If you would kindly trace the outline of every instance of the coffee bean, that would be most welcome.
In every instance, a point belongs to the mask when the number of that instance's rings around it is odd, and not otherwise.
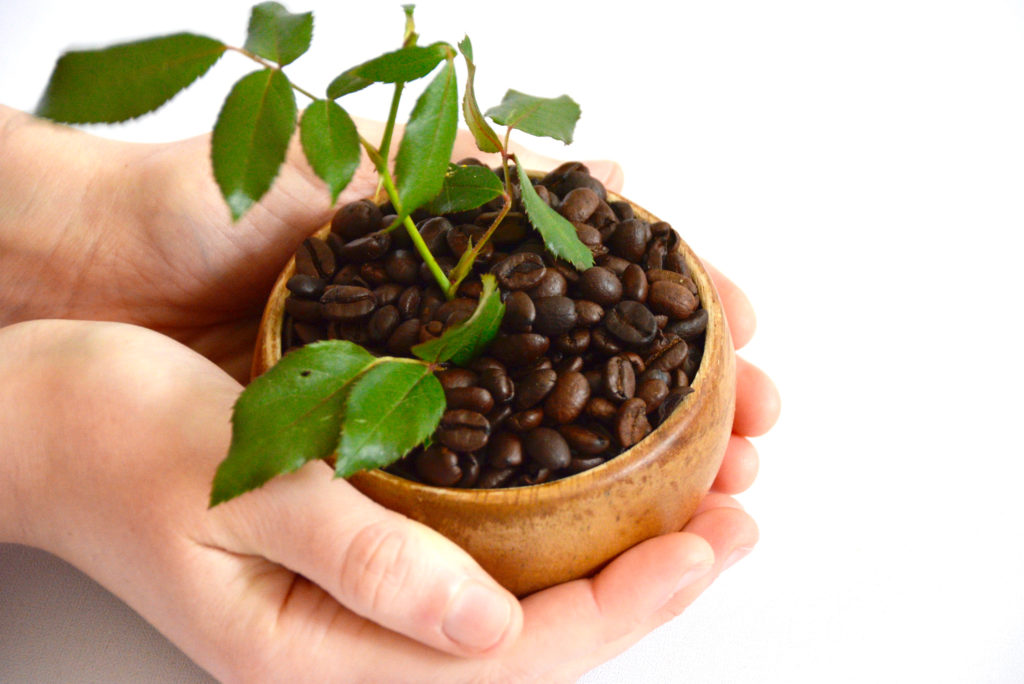
[[[598,207],[601,199],[590,187],[581,187],[572,190],[563,196],[559,211],[565,218],[571,222],[585,223]]]
[[[584,361],[581,355],[574,355],[566,358],[559,362],[555,369],[560,375],[564,373],[573,372],[582,372]]]
[[[577,418],[582,412],[590,396],[590,386],[583,374],[579,372],[568,372],[559,376],[553,388],[544,403],[544,413],[549,420],[559,424],[569,423]]]
[[[575,300],[575,304],[577,315],[577,325],[585,327],[592,327],[600,322],[604,314],[604,308],[595,302],[583,299]]]
[[[435,443],[415,457],[415,465],[417,474],[425,481],[436,486],[451,486],[459,482],[463,475],[459,462],[458,456],[454,451]]]
[[[370,339],[377,344],[381,344],[385,342],[395,330],[400,322],[400,315],[397,307],[391,305],[387,305],[374,312],[369,321],[368,326],[368,334]]]
[[[470,362],[469,368],[481,374],[491,370],[498,371],[502,373],[507,373],[506,367],[500,362],[490,356],[480,356]]]
[[[596,259],[596,264],[614,273],[617,277],[621,278],[625,270],[631,262],[613,255],[606,255]]]
[[[436,375],[442,387],[445,391],[457,388],[464,388],[474,386],[478,381],[479,377],[477,373],[469,369],[455,367],[436,372]]]
[[[634,212],[632,206],[628,202],[622,201],[614,201],[609,203],[610,206],[620,221],[633,218],[634,216]]]
[[[529,431],[523,437],[523,445],[527,454],[535,461],[542,466],[554,470],[565,468],[570,463],[571,455],[567,441],[555,430],[545,427],[540,427]]]
[[[502,327],[509,332],[525,332],[531,330],[536,314],[534,302],[528,295],[521,291],[515,291],[508,295],[505,301],[505,312],[502,322]]]
[[[292,295],[285,299],[285,311],[296,320],[309,323],[319,323],[323,318],[323,314],[322,307],[318,301],[301,298]]]
[[[419,311],[421,304],[421,297],[422,293],[419,287],[413,285],[404,289],[397,300],[397,306],[400,314],[403,320],[415,317]]]
[[[667,270],[686,275],[688,272],[685,262],[684,255],[677,251],[672,251],[665,257],[664,264],[664,268]]]
[[[333,217],[331,227],[332,233],[339,235],[343,240],[348,241],[354,240],[380,229],[382,220],[382,212],[376,204],[369,200],[360,200],[343,205]]]
[[[667,383],[658,379],[651,379],[640,383],[635,395],[645,401],[648,414],[658,408],[667,396],[669,392],[669,387]]]
[[[491,395],[485,388],[477,387],[455,387],[445,390],[446,405],[448,409],[465,409],[484,414],[489,413],[494,406],[494,400]]]
[[[491,428],[492,435],[495,434],[498,429],[513,412],[512,408],[507,404],[499,404],[486,415]]]
[[[530,409],[514,413],[506,419],[505,425],[516,432],[523,432],[534,429],[540,425],[543,419],[543,409]]]
[[[703,352],[702,347],[696,344],[690,344],[688,355],[681,368],[691,380],[694,379],[699,367]]]
[[[622,279],[622,291],[625,298],[643,302],[647,299],[649,286],[648,281],[643,269],[636,264],[631,264],[624,271]]]
[[[471,244],[478,245],[486,230],[482,227],[470,224],[459,224],[446,233],[446,240],[449,248],[455,257],[461,257]],[[494,251],[494,244],[489,241],[480,248],[476,262],[480,263],[482,259],[486,259]]]
[[[481,387],[487,390],[496,402],[501,403],[505,403],[511,401],[515,394],[515,387],[513,382],[503,369],[496,369],[492,368],[486,370],[481,373],[479,382]]]
[[[388,306],[386,305],[396,304],[399,297],[404,289],[399,283],[389,282],[375,287],[373,291],[378,307]]]
[[[515,385],[515,406],[520,411],[531,408],[542,401],[553,389],[557,380],[557,375],[555,371],[550,369],[541,369],[531,373]]]
[[[647,248],[647,244],[651,237],[650,225],[638,218],[631,218],[617,224],[613,233],[607,243],[613,254],[631,262],[640,262]]]
[[[623,448],[629,448],[638,442],[651,431],[651,426],[646,416],[647,406],[643,399],[635,397],[625,401],[619,408],[614,427],[616,437]]]
[[[387,253],[384,259],[384,265],[387,275],[394,281],[403,285],[410,285],[415,284],[418,278],[419,260],[413,251],[401,249],[397,249]]]
[[[454,325],[467,319],[474,313],[478,301],[466,298],[456,298],[443,303],[435,310],[433,318],[448,326]]]
[[[594,227],[584,223],[574,223],[577,237],[595,256],[601,254],[607,253],[607,249],[602,244],[602,237],[599,231]],[[561,271],[565,276],[566,271]]]
[[[617,415],[617,406],[606,398],[593,396],[588,402],[584,410],[587,415],[599,421],[609,421]]]
[[[476,487],[480,489],[490,489],[504,486],[512,477],[515,472],[515,468],[508,468],[500,469],[488,468],[484,469],[477,481]]]
[[[331,281],[332,284],[343,285],[354,285],[362,287],[369,287],[360,274],[360,264],[346,264],[337,271]]]
[[[670,371],[682,365],[686,360],[688,353],[688,345],[682,338],[674,338],[648,357],[648,364],[650,368]]]
[[[697,337],[705,332],[708,320],[708,314],[706,309],[701,308],[695,311],[684,319],[673,322],[666,327],[667,331],[677,335],[682,338],[687,339],[692,339]]]
[[[461,488],[470,488],[474,487],[481,473],[481,466],[479,457],[476,454],[471,453],[467,454],[461,454],[459,458],[459,466],[462,472],[462,476],[455,486]]]
[[[459,286],[456,292],[457,296],[471,299],[475,301],[478,301],[483,289],[483,283],[479,280],[464,280]]]
[[[296,273],[314,278],[329,280],[333,277],[336,269],[336,258],[334,252],[327,243],[317,237],[310,237],[303,241],[295,255],[295,261]]]
[[[586,458],[576,457],[572,458],[566,470],[571,474],[576,474],[593,468],[604,463],[606,459],[600,456],[595,456]]]
[[[594,266],[583,272],[577,286],[580,293],[584,298],[603,306],[609,306],[619,302],[622,297],[623,291],[622,283],[616,275],[604,267]]]
[[[682,284],[668,280],[659,280],[651,283],[648,302],[654,311],[668,315],[676,319],[684,319],[694,312],[699,304],[697,297]]]
[[[551,296],[534,299],[536,314],[533,324],[533,331],[540,334],[551,337],[556,337],[570,331],[575,327],[577,318],[575,303],[566,296]]]
[[[446,241],[447,234],[453,227],[451,223],[444,217],[433,217],[422,222],[417,225],[417,229],[430,252],[436,257],[448,253],[447,240]]]
[[[557,428],[559,432],[566,440],[573,451],[590,456],[596,455],[605,452],[610,446],[610,440],[605,436],[597,432],[575,424],[561,425]]]
[[[546,482],[551,478],[552,472],[552,468],[540,467],[533,471],[528,471],[521,476],[520,479],[519,486],[530,486]]]
[[[645,270],[659,269],[663,268],[665,258],[668,252],[668,248],[665,240],[661,239],[654,239],[649,244],[647,251],[643,257],[642,264]]]
[[[577,188],[588,188],[594,191],[600,199],[605,200],[607,196],[607,192],[602,184],[588,173],[577,171],[572,171],[564,175],[557,181],[550,185],[546,184],[549,189],[561,197],[565,197],[568,193]]]
[[[689,276],[667,269],[652,269],[647,272],[648,281],[652,284],[657,281],[666,280],[680,284],[686,287],[695,297],[699,292],[695,282]]]
[[[657,415],[659,422],[664,422],[688,395],[695,391],[690,387],[681,387],[672,389],[657,411]]]
[[[390,278],[382,261],[381,260],[366,262],[361,264],[359,272],[361,278],[366,282],[372,286],[378,286],[388,282]]]
[[[493,266],[491,271],[495,276],[502,288],[507,291],[523,290],[535,287],[545,275],[545,267],[543,261],[538,254],[527,252],[518,252],[507,257]]]
[[[487,444],[490,433],[490,426],[485,416],[479,413],[468,410],[459,409],[455,410],[447,410],[443,415],[436,433],[436,437],[442,444],[455,451],[466,452],[475,451],[482,448]]]
[[[649,380],[659,380],[667,384],[671,385],[673,381],[673,377],[671,373],[665,370],[650,367],[637,379],[640,384]]]
[[[295,336],[302,344],[309,344],[315,341],[324,339],[326,335],[321,325],[297,322],[294,322],[293,329]]]
[[[349,320],[364,316],[372,312],[376,307],[376,297],[369,289],[346,285],[332,285],[327,288],[321,298],[324,316],[331,320]]]
[[[391,237],[390,233],[379,231],[364,236],[347,243],[341,250],[341,258],[347,263],[363,263],[381,258],[389,250],[391,243]]]
[[[490,345],[489,352],[501,362],[512,365],[522,365],[534,362],[542,357],[548,350],[550,342],[547,337],[533,333],[520,333],[518,334],[499,334]]]
[[[609,226],[621,220],[615,213],[606,201],[600,201],[594,212],[586,222],[600,229],[606,226]]]
[[[616,402],[622,402],[633,397],[636,389],[636,377],[633,365],[625,358],[621,356],[614,356],[606,362],[602,379],[602,389],[606,397]]]
[[[567,280],[557,269],[551,268],[546,268],[542,277],[538,283],[527,291],[530,297],[535,301],[542,297],[566,295],[567,291]]]
[[[611,356],[620,353],[623,349],[621,343],[613,336],[606,331],[602,326],[591,331],[591,348],[605,356]]]
[[[588,349],[591,339],[591,332],[585,328],[578,328],[556,338],[555,343],[557,348],[567,354],[576,355],[582,354]]]
[[[326,287],[326,283],[323,279],[299,273],[293,276],[286,282],[286,288],[294,295],[301,298],[318,300]]]
[[[509,468],[521,465],[523,461],[523,449],[520,437],[510,432],[502,432],[495,435],[490,441],[488,448],[488,462],[491,467],[497,469]]]
[[[444,333],[444,324],[440,321],[429,321],[421,325],[417,337],[417,343],[422,344],[438,338]]]
[[[671,387],[689,387],[690,381],[686,372],[682,368],[677,368],[672,373],[669,383]]]
[[[603,325],[610,333],[627,344],[638,346],[646,344],[653,340],[657,332],[657,327],[654,316],[648,308],[639,302],[626,300],[619,303],[604,316]],[[651,297],[653,297],[653,287]]]
[[[394,356],[409,356],[411,347],[418,343],[419,330],[421,325],[420,319],[416,318],[410,318],[400,323],[388,339],[385,345],[387,352]]]

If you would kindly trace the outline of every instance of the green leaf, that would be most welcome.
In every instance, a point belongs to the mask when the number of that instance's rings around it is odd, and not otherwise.
[[[217,40],[187,32],[113,46],[104,49],[66,52],[58,61],[36,110],[37,115],[56,121],[70,123],[110,123],[128,120],[158,108],[206,72],[224,53],[226,46]]]
[[[446,407],[444,391],[429,365],[410,359],[385,358],[368,370],[353,384],[346,403],[336,464],[336,476],[347,477],[358,471],[385,466],[402,457],[432,434],[438,425]]]
[[[326,91],[328,98],[335,99],[347,94],[359,91],[373,84],[373,81],[357,76],[350,70],[344,72],[331,81]]]
[[[439,215],[461,212],[474,209],[503,193],[503,185],[493,171],[486,167],[470,165],[464,166],[449,164],[440,193],[425,207],[429,212]]]
[[[352,381],[376,360],[371,354],[357,345],[343,341],[326,341],[308,345],[288,353],[272,368],[252,382],[241,394],[235,405],[232,418],[233,432],[228,455],[218,468],[213,483],[209,505],[216,505],[262,485],[273,476],[293,471],[310,461],[330,456],[337,448],[341,423],[340,414]]]
[[[398,150],[395,165],[396,186],[403,213],[407,215],[437,195],[441,190],[455,140],[458,120],[458,96],[455,70],[450,60],[420,96],[414,107]]]
[[[427,76],[452,50],[446,43],[438,42],[427,46],[408,46],[382,55],[351,69],[355,75],[376,82],[388,83],[407,82]]]
[[[567,94],[556,98],[542,98],[529,95],[510,89],[506,93],[501,103],[485,112],[487,117],[500,124],[515,128],[532,135],[552,137],[567,144],[571,143],[575,125],[580,116],[580,107]]]
[[[289,141],[295,127],[297,113],[294,95],[287,77],[278,69],[264,69],[245,76],[235,84],[224,103],[214,127],[212,139],[212,157],[214,176],[235,220],[247,211],[269,188],[285,158]]]
[[[473,134],[478,148],[484,152],[496,153],[501,151],[502,147],[501,140],[486,121],[479,108],[474,91],[475,65],[473,61],[472,45],[467,34],[458,46],[466,61],[468,75],[462,102],[463,115],[469,129]]]
[[[317,100],[305,109],[299,125],[301,141],[305,155],[313,169],[328,185],[333,203],[350,181],[359,165],[361,157],[359,137],[355,124],[345,110],[331,100]]]
[[[593,253],[579,239],[573,225],[544,202],[538,195],[525,171],[517,161],[516,166],[520,182],[521,194],[530,222],[540,233],[545,242],[547,249],[553,254],[568,261],[579,270],[584,270],[594,265]]]
[[[469,319],[450,328],[438,338],[414,346],[411,350],[414,355],[429,362],[442,363],[449,360],[458,365],[465,365],[478,356],[494,338],[502,321],[505,309],[493,275],[486,274],[482,276],[483,287],[477,307]]]
[[[273,61],[283,66],[292,62],[308,50],[312,39],[313,21],[312,12],[297,14],[290,13],[278,2],[264,2],[253,7],[248,28],[248,33],[244,48],[257,55]]]

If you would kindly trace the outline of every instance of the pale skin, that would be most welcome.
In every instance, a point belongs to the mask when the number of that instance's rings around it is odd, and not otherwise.
[[[278,269],[301,240],[330,218],[330,197],[294,149],[270,193],[237,224],[232,224],[208,172],[208,137],[159,146],[116,143],[42,122],[0,105],[0,327],[0,517],[0,539],[44,548],[76,565],[123,599],[203,667],[223,681],[418,681],[566,682],[622,651],[656,627],[680,614],[722,571],[756,545],[758,528],[732,496],[750,487],[759,461],[748,438],[767,431],[778,417],[779,397],[765,373],[739,359],[734,433],[713,489],[684,530],[649,540],[626,552],[593,578],[566,583],[519,600],[504,591],[461,550],[431,531],[369,501],[319,462],[210,511],[206,506],[211,478],[230,441],[230,411],[246,375],[259,311]],[[737,349],[754,334],[754,314],[749,302],[730,281],[713,269]],[[365,165],[341,201],[372,192],[376,179]],[[622,185],[618,166],[593,164],[591,169],[612,189]],[[455,157],[471,155],[469,138],[459,137]],[[365,136],[374,136],[373,122],[359,122]],[[552,162],[534,158],[536,169]]]

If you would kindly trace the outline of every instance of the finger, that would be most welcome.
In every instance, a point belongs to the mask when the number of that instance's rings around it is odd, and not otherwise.
[[[712,491],[728,494],[736,494],[744,491],[751,486],[756,477],[759,467],[759,458],[756,450],[749,440],[737,435],[731,435],[721,467],[712,486]]]
[[[517,599],[491,579],[468,554],[436,532],[372,502],[343,480],[332,478],[329,468],[319,462],[309,464],[295,473],[273,480],[263,488],[212,510],[224,516],[222,529],[229,531],[218,540],[227,550],[264,557],[312,580],[352,612],[437,649],[459,655],[494,653],[514,641],[523,623]]]
[[[736,363],[736,408],[733,426],[733,433],[744,436],[756,436],[764,434],[777,422],[781,408],[781,400],[777,389],[771,379],[760,369],[737,356]]]
[[[737,350],[748,344],[754,334],[756,326],[756,318],[754,310],[746,295],[733,283],[712,265],[706,261],[701,261],[711,277],[715,285],[722,303],[729,326],[734,346]]]

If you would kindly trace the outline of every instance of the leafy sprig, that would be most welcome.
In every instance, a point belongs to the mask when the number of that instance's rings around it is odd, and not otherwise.
[[[313,13],[291,13],[275,1],[253,6],[242,48],[188,32],[100,48],[66,52],[58,61],[37,108],[37,115],[64,123],[122,122],[157,109],[202,76],[229,51],[245,57],[260,66],[234,83],[214,123],[211,150],[212,174],[234,220],[240,219],[269,189],[284,162],[291,137],[298,130],[303,153],[335,201],[354,176],[364,151],[379,173],[380,184],[398,216],[388,230],[403,228],[445,295],[451,299],[510,210],[517,185],[527,214],[551,253],[583,270],[593,265],[593,257],[572,226],[537,195],[527,174],[508,149],[511,130],[570,142],[581,110],[568,96],[540,98],[509,89],[500,104],[482,113],[475,96],[476,65],[468,35],[455,47],[441,41],[419,46],[411,5],[404,5],[405,23],[401,46],[345,69],[327,85],[322,98],[292,82],[283,69],[309,51],[313,32]],[[445,408],[444,396],[432,371],[444,363],[465,364],[482,351],[496,334],[504,309],[492,276],[483,276],[483,291],[473,317],[412,350],[418,359],[377,358],[351,342],[322,342],[291,353],[243,392],[234,410],[232,445],[215,478],[210,505],[215,505],[315,459],[333,459],[338,476],[390,463],[421,443],[434,431]],[[466,249],[447,276],[431,253],[410,216],[420,208],[442,215],[471,210],[500,197],[503,204],[480,239]],[[393,96],[379,145],[362,137],[339,99],[375,84],[392,85]],[[480,151],[500,154],[504,182],[486,168],[451,164],[460,108]],[[398,145],[393,169],[388,165],[400,102],[408,84],[434,74],[417,98]],[[455,62],[461,52],[467,72],[466,84],[460,99]],[[295,92],[310,100],[300,116]],[[487,121],[507,127],[502,137]]]

